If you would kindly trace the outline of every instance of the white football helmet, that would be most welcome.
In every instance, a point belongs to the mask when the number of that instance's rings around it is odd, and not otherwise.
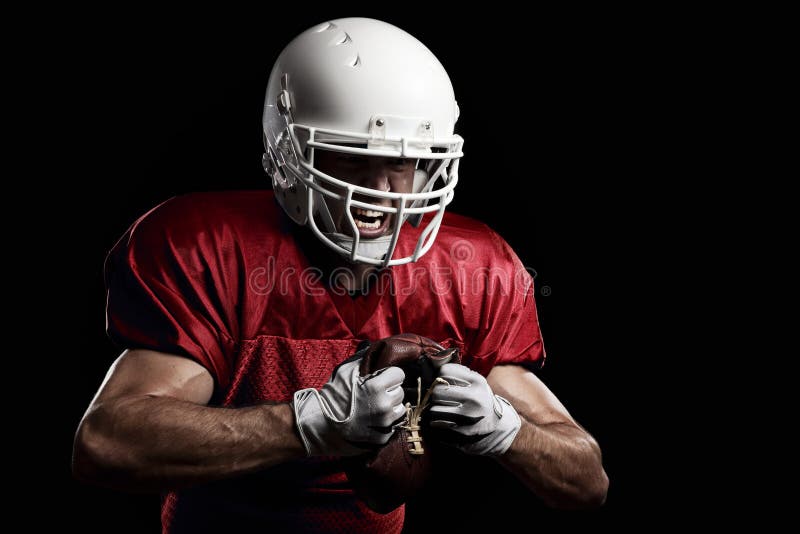
[[[432,52],[410,34],[388,23],[364,18],[347,18],[325,22],[300,34],[282,51],[272,70],[267,89],[262,123],[266,150],[261,163],[271,177],[276,198],[288,215],[298,224],[307,225],[323,243],[351,261],[386,266],[415,262],[430,249],[438,232],[446,206],[452,201],[464,139],[453,133],[459,111],[448,74]],[[362,155],[417,159],[412,193],[381,191],[348,183],[345,177],[330,176],[315,168],[315,149]],[[356,208],[380,212],[379,220],[391,212],[392,229],[376,239],[360,238],[352,210]],[[411,255],[393,258],[402,225],[407,220],[417,227],[426,213],[433,213]],[[341,202],[354,237],[342,234],[335,226],[328,205],[332,202]],[[392,206],[380,206],[369,202],[390,199]]]

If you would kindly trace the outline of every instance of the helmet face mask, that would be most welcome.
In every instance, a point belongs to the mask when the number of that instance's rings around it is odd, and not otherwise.
[[[340,19],[309,29],[290,43],[277,60],[270,77],[263,117],[265,149],[263,166],[272,179],[277,201],[296,223],[307,226],[327,246],[352,262],[388,266],[416,261],[429,250],[437,234],[446,206],[452,201],[463,140],[452,132],[458,113],[449,78],[431,52],[410,35],[389,24],[369,19]],[[317,164],[323,150],[363,158],[399,158],[416,160],[412,182],[402,190],[380,190],[361,185],[349,176],[334,176],[322,171]],[[416,227],[426,214],[433,214],[420,235],[412,255],[393,257],[400,232],[407,219]],[[375,222],[360,221],[362,232],[353,215],[354,210],[374,216]],[[338,228],[332,212],[341,220]]]
[[[359,229],[361,238],[374,238],[383,235],[391,227],[396,210],[392,213],[380,210],[384,207],[399,207],[400,199],[380,198],[372,194],[372,191],[400,193],[414,193],[414,178],[418,175],[424,175],[423,171],[416,169],[419,160],[356,155],[347,153],[325,150],[317,148],[314,152],[314,166],[321,174],[357,186],[352,195],[353,201],[360,201],[370,205],[370,209],[351,205],[351,216],[357,216],[356,222]],[[346,212],[347,187],[335,187],[333,180],[326,180],[324,187],[339,197],[323,197],[336,231],[351,237],[356,236]],[[411,207],[410,203],[406,201],[405,208]]]

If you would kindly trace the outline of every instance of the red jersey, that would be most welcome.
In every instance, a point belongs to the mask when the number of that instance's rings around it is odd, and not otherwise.
[[[533,280],[507,243],[487,226],[464,216],[446,213],[434,245],[418,262],[385,269],[373,278],[368,294],[353,299],[308,259],[297,233],[306,231],[291,224],[269,191],[237,191],[192,194],[168,200],[135,222],[110,253],[106,265],[108,333],[115,342],[126,348],[145,348],[188,356],[207,368],[216,382],[212,404],[233,407],[265,402],[290,402],[296,389],[322,387],[338,363],[352,355],[360,341],[378,339],[409,331],[461,349],[464,364],[486,376],[495,364],[512,363],[538,367],[545,361],[533,293]],[[165,533],[231,530],[236,525],[280,531],[399,532],[403,525],[404,507],[385,515],[374,513],[352,494],[338,458],[291,462],[254,474],[167,495],[161,512]],[[397,254],[410,255],[424,224],[417,229],[405,224],[399,238]]]

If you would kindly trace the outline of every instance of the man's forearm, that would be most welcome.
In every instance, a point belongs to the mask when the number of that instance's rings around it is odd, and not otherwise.
[[[500,459],[501,463],[520,478],[529,488],[551,506],[561,508],[584,508],[598,506],[605,500],[608,480],[602,465],[600,450],[593,438],[577,427],[564,423],[538,425],[527,420],[521,413],[522,426],[510,448]]]
[[[213,408],[166,397],[140,396],[111,400],[95,405],[82,421],[77,433],[74,450],[73,469],[77,477],[92,483],[127,490],[165,490],[251,472],[305,456],[305,451],[294,429],[294,417],[289,404],[267,404],[237,409]]]

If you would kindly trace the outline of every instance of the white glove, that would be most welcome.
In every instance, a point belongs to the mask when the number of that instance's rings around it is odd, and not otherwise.
[[[360,358],[341,363],[333,372],[331,377],[321,390],[310,388],[295,392],[292,404],[298,429],[308,455],[352,456],[372,450],[387,443],[394,430],[393,425],[404,417],[405,409],[402,403],[404,394],[402,385],[405,375],[399,367],[388,367],[366,376],[359,376]]]
[[[428,415],[431,427],[445,429],[441,438],[469,454],[497,456],[504,453],[511,445],[521,426],[521,419],[512,405],[505,398],[494,394],[486,379],[481,375],[460,364],[448,363],[441,367],[439,377],[447,381],[449,385],[435,384],[431,394],[431,407]]]

